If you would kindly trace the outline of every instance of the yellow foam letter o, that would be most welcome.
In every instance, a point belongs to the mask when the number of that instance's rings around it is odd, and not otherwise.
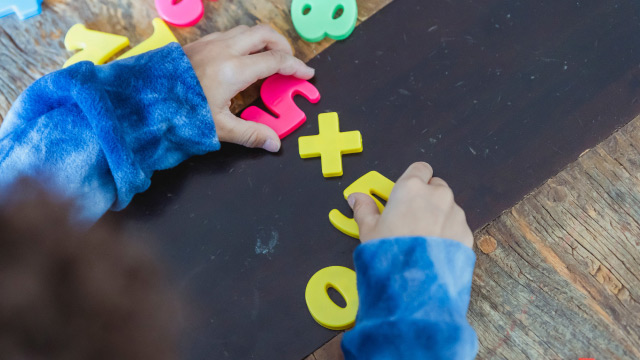
[[[333,330],[342,330],[350,328],[354,325],[359,305],[359,301],[356,283],[356,275],[353,270],[340,266],[333,266],[322,269],[312,276],[306,287],[305,296],[308,308],[312,316],[320,325]],[[328,288],[333,288],[340,293],[346,302],[346,307],[343,308],[334,303],[328,295]]]

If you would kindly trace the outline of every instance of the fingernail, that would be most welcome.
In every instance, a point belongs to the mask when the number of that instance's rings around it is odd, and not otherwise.
[[[310,67],[307,67],[310,75],[312,78],[315,74],[315,69]]]
[[[347,200],[350,207],[353,209],[353,208],[355,201],[355,197],[352,193],[352,195],[349,195]]]
[[[278,152],[280,148],[280,144],[271,139],[266,139],[268,140],[264,143],[263,148],[264,149],[270,152]]]

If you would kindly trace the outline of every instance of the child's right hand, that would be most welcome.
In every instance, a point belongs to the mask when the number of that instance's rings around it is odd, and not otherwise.
[[[226,32],[213,33],[183,47],[184,51],[190,61],[201,84],[210,107],[219,140],[251,147],[260,147],[272,152],[278,152],[281,143],[278,135],[266,125],[240,119],[230,112],[231,99],[239,93],[257,81],[275,74],[290,75],[306,80],[314,77],[314,70],[293,55],[291,47],[286,38],[267,25],[259,25],[253,27],[239,26]]]
[[[411,236],[438,237],[458,241],[469,247],[473,247],[473,235],[467,223],[464,211],[455,203],[453,193],[445,181],[433,176],[433,170],[429,164],[422,162],[418,162],[411,165],[397,181],[387,202],[384,212],[380,213],[373,199],[368,195],[361,193],[355,193],[349,196],[348,201],[354,212],[354,217],[359,227],[360,239],[363,243],[374,239],[404,236]]]

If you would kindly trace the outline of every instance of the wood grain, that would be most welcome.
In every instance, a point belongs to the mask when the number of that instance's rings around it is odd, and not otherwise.
[[[640,191],[640,116],[594,148],[586,152],[576,161],[475,235],[477,259],[469,318],[478,335],[480,344],[478,359],[575,359],[582,357],[601,359],[640,359]],[[313,353],[307,360],[341,360],[338,336]]]
[[[342,333],[335,337],[321,347],[312,354],[305,358],[304,360],[344,360],[344,357],[341,348],[340,344],[342,339]]]
[[[586,357],[601,359],[623,359],[640,358],[640,247],[640,118],[636,118],[601,144],[583,154],[578,160],[478,233],[478,261],[469,316],[479,336],[482,346],[479,358],[493,359],[498,358],[511,359],[528,358],[563,359]]]
[[[152,0],[110,0],[96,1],[44,0],[42,7],[42,14],[24,21],[19,21],[15,15],[0,19],[0,123],[19,94],[34,81],[44,75],[61,68],[63,64],[72,54],[64,48],[63,41],[67,30],[76,23],[82,23],[91,29],[128,36],[133,47],[152,34],[151,20],[158,16]],[[211,32],[224,31],[241,24],[252,25],[262,23],[271,24],[289,39],[297,56],[306,61],[322,51],[335,41],[327,39],[317,43],[308,43],[300,38],[293,27],[289,13],[291,0],[220,0],[216,2],[205,1],[205,16],[196,26],[188,28],[170,27],[182,45],[190,43]],[[368,0],[359,2],[359,23],[365,20],[393,0]],[[257,98],[257,88],[253,87],[237,98],[233,105],[233,110],[238,111]]]

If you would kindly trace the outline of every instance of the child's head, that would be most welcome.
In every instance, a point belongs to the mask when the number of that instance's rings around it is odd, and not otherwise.
[[[35,194],[19,201],[9,201],[0,208],[0,352],[2,359],[176,359],[176,328],[173,317],[176,306],[153,259],[141,246],[124,238],[113,228],[100,224],[88,231],[79,231],[68,222],[68,205],[53,201],[49,196],[31,186],[22,184],[14,191]]]

